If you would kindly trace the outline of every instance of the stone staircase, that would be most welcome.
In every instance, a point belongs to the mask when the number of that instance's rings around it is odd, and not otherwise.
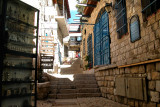
[[[66,68],[61,68],[61,74],[81,74],[83,70],[84,69],[80,67],[81,59],[79,58],[75,60],[71,66],[72,67]]]
[[[97,97],[101,96],[100,90],[97,84],[94,74],[77,74],[74,76],[75,82],[75,83],[77,91],[77,97]]]
[[[74,77],[74,81],[72,81],[67,78],[57,78],[53,81],[51,81],[50,93],[48,97],[50,98],[59,99],[70,99],[84,97],[100,97],[101,95],[100,90],[97,84],[94,74],[75,74]]]

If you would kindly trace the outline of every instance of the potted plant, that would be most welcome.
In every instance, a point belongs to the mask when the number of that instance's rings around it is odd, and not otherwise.
[[[90,58],[88,54],[85,58],[85,61],[87,61],[87,64],[85,66],[86,70],[89,69],[90,69],[90,65],[88,61],[89,61]]]

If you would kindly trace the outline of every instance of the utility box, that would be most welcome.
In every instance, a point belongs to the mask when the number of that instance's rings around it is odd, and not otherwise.
[[[116,84],[115,82],[116,88],[116,92],[115,90],[116,94],[115,92],[116,95],[125,96],[128,98],[132,98],[141,100],[145,100],[146,102],[147,98],[146,85],[146,80],[145,78],[141,78],[127,77],[117,77],[116,80]]]
[[[126,87],[125,78],[123,77],[120,77],[116,78],[115,87],[116,85],[116,93],[114,94],[122,96],[126,96]]]

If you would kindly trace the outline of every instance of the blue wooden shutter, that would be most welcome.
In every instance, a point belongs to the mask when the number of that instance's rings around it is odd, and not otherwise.
[[[96,24],[95,23],[94,30],[94,65],[99,65],[110,64],[110,42],[109,27],[108,18],[108,14],[107,12],[103,12],[103,13],[104,14],[100,13],[101,15],[102,16],[97,18],[100,18]]]
[[[102,16],[101,21],[102,19],[102,26],[101,30],[102,34],[101,39],[102,43],[101,44],[101,52],[102,50],[101,54],[102,58],[101,59],[101,63],[102,65],[106,64],[110,64],[110,39],[109,30],[108,15],[106,11]]]

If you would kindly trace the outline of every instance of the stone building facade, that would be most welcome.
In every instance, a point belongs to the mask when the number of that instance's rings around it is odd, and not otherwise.
[[[66,36],[69,36],[69,32],[67,20],[71,17],[70,14],[70,12],[68,0],[35,0],[32,2],[33,0],[21,0],[24,2],[33,6],[34,7],[38,8],[40,10],[39,19],[39,54],[41,61],[39,61],[41,66],[41,70],[42,68],[44,72],[48,72],[57,73],[66,53],[64,49],[64,45],[63,40]]]
[[[91,33],[92,37],[93,63],[93,67],[95,71],[95,75],[103,97],[121,103],[131,106],[140,107],[160,107],[160,9],[158,5],[158,2],[154,3],[154,1],[149,0],[151,6],[147,7],[149,2],[145,4],[145,0],[100,0],[98,3],[92,0],[88,0],[88,4],[96,5],[96,8],[88,7],[84,9],[84,15],[91,15],[88,19],[88,24],[96,24],[94,25],[84,25],[82,33],[82,43],[81,48],[83,55],[82,60],[83,58],[84,65],[88,63],[85,60],[88,51],[87,42],[88,37]],[[101,18],[100,13],[103,8],[104,8],[108,15],[109,31],[109,36],[110,40],[109,44],[110,50],[107,52],[110,52],[110,62],[106,64],[95,64],[96,60],[95,59],[95,45],[95,31],[94,27],[96,25],[98,18]],[[126,31],[121,31],[119,34],[118,22],[118,18],[121,18],[118,15],[120,12],[117,7],[122,1],[122,4],[125,8],[126,17],[125,22],[126,20]],[[135,28],[134,23],[136,19],[139,26],[139,28]],[[153,4],[157,5],[157,9],[153,12]],[[107,6],[110,4],[107,4],[112,2],[112,6]],[[139,35],[138,39],[133,37]],[[138,18],[133,20],[132,19],[138,16]],[[136,31],[140,33],[135,34]],[[146,6],[148,9],[145,10]]]

